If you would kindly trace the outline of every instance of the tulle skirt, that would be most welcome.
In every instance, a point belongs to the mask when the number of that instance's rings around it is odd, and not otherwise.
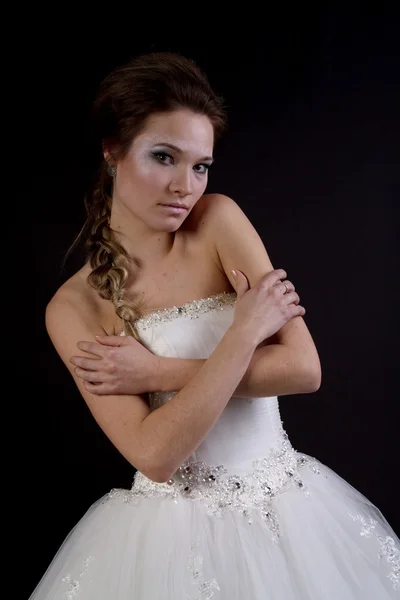
[[[399,540],[379,510],[361,494],[325,465],[304,455],[297,455],[300,478],[288,473],[289,484],[279,487],[279,493],[271,493],[271,485],[262,484],[265,503],[256,498],[253,503],[240,493],[241,479],[229,481],[237,491],[229,497],[224,488],[209,495],[203,493],[191,495],[190,484],[174,494],[174,485],[154,483],[137,472],[132,490],[114,490],[93,504],[65,540],[31,597],[31,600],[253,600],[383,600],[400,598]],[[211,485],[216,481],[211,474]]]

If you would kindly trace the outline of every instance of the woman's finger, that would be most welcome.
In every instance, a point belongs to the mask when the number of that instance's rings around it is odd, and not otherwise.
[[[300,299],[297,293],[295,292],[289,292],[291,293],[284,294],[284,301],[285,301],[287,305],[294,304],[296,305],[299,304]]]
[[[77,343],[77,347],[82,351],[87,352],[91,354],[96,355],[100,357],[104,357],[104,350],[101,344],[94,342],[80,341]]]
[[[85,381],[97,383],[102,383],[105,381],[106,377],[104,373],[86,370],[79,367],[76,367],[74,370],[77,376],[81,379]]]
[[[74,356],[70,358],[70,362],[76,366],[80,367],[87,370],[94,371],[98,371],[100,368],[100,359],[91,359],[83,357],[78,356]]]
[[[84,381],[84,386],[86,390],[96,395],[106,395],[112,393],[112,392],[107,384],[95,384],[92,382]]]

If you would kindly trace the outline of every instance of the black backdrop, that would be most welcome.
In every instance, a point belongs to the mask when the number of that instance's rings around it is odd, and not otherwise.
[[[32,113],[33,171],[28,180],[33,264],[35,344],[31,395],[37,399],[24,405],[25,451],[30,465],[23,484],[32,491],[24,531],[28,539],[27,596],[68,532],[94,501],[113,487],[130,486],[134,471],[99,430],[49,341],[44,326],[44,307],[58,286],[80,265],[74,256],[61,272],[62,258],[84,219],[83,193],[95,161],[88,115],[95,88],[108,70],[132,56],[148,50],[176,50],[193,58],[207,71],[214,86],[224,95],[229,109],[230,129],[216,149],[216,163],[210,176],[209,190],[229,194],[240,204],[261,235],[275,266],[286,268],[307,310],[306,321],[316,341],[323,367],[323,383],[318,393],[281,399],[283,423],[295,447],[321,459],[376,503],[397,531],[400,525],[393,484],[399,469],[397,432],[398,402],[398,332],[397,319],[398,293],[395,259],[399,249],[394,217],[398,176],[398,120],[396,30],[392,16],[382,13],[371,15],[348,5],[346,9],[306,15],[288,14],[268,21],[263,35],[237,36],[203,36],[201,44],[161,42],[149,30],[147,42],[128,41],[135,35],[108,45],[101,32],[79,40],[72,29],[60,40],[57,30],[38,37],[29,46],[28,92]]]

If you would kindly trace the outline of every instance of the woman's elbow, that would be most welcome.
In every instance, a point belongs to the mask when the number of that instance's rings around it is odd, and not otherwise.
[[[313,393],[319,390],[321,385],[322,377],[322,372],[320,362],[316,361],[314,364],[308,365],[304,368],[303,375],[304,393]]]
[[[156,483],[164,483],[168,481],[174,474],[178,466],[166,463],[165,459],[164,459],[158,455],[156,456],[153,455],[151,459],[147,461],[146,467],[141,471],[146,477]]]

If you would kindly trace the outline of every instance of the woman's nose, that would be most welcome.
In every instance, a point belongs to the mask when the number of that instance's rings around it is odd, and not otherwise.
[[[170,184],[170,190],[172,193],[184,196],[190,195],[192,192],[192,187],[191,174],[188,169],[182,169],[175,172],[174,177]]]

